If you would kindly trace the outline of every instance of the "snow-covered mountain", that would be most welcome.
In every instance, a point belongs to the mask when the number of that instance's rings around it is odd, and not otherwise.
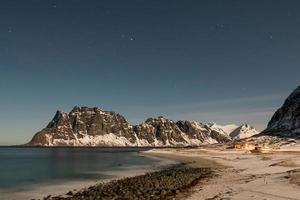
[[[67,113],[58,111],[51,122],[43,129],[40,132],[36,133],[28,145],[47,146],[154,146],[158,147],[163,146],[196,146],[204,144],[223,143],[231,140],[230,135],[233,130],[238,130],[239,127],[235,125],[222,126],[200,123],[201,122],[179,121],[175,122],[164,117],[150,118],[138,125],[130,125],[123,116],[117,113],[109,111],[105,111],[98,108],[78,107],[74,107],[71,112]],[[246,128],[242,134],[247,135]],[[236,133],[237,137],[240,133]]]
[[[232,131],[229,135],[231,139],[236,140],[252,137],[254,135],[256,135],[260,133],[252,126],[248,124],[246,124],[239,126],[239,127]]]
[[[300,86],[298,86],[288,97],[285,101],[281,108],[278,109],[273,116],[268,124],[267,129],[262,132],[265,134],[283,137],[300,137]]]
[[[250,137],[259,133],[254,127],[248,124],[244,124],[240,126],[236,125],[237,124],[219,125],[214,123],[210,123],[209,125],[211,129],[215,130],[227,135],[231,140],[237,140],[246,138]]]
[[[228,135],[234,130],[238,128],[239,126],[235,124],[221,125],[214,123],[208,123],[207,125],[212,129],[216,131],[222,132],[227,135]]]

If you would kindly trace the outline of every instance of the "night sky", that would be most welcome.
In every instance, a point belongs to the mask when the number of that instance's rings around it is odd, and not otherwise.
[[[205,1],[193,0],[111,0],[107,1],[97,0],[0,0],[0,144],[18,144],[27,142],[35,132],[46,126],[58,109],[68,111],[75,105],[86,106],[97,106],[106,110],[111,110],[121,113],[132,123],[140,123],[147,118],[161,115],[174,120],[183,119],[224,124],[231,123],[249,123],[262,130],[275,110],[282,104],[286,96],[299,85],[300,63],[300,1],[285,0],[279,1],[250,0],[246,1],[234,0],[209,0]]]

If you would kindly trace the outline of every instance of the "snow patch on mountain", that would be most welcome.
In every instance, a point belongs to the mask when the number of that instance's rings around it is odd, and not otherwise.
[[[244,125],[239,126],[235,124],[221,125],[219,125],[215,123],[209,123],[208,126],[214,130],[221,132],[224,134],[225,134],[232,140],[237,140],[246,138],[250,137],[259,133],[254,127],[247,124],[242,124]]]

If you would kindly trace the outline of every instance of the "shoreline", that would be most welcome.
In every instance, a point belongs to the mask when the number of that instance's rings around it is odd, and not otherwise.
[[[99,173],[108,177],[108,178],[88,180],[70,180],[52,181],[23,187],[18,190],[3,190],[0,196],[0,200],[6,200],[35,199],[42,199],[46,196],[50,195],[55,196],[59,195],[63,196],[70,191],[74,192],[83,190],[84,189],[98,184],[102,184],[128,177],[132,177],[144,174],[149,172],[158,171],[165,168],[178,164],[179,163],[173,160],[160,158],[152,156],[146,156],[157,161],[153,164],[145,165],[141,165],[121,166],[114,170],[110,171],[99,171]],[[137,155],[144,156],[138,152],[129,152],[128,153]]]
[[[66,191],[65,194],[56,195],[52,194],[43,198],[57,200],[66,199],[91,198],[95,199],[98,193],[98,199],[107,199],[102,196],[105,195],[112,195],[109,199],[117,195],[118,192],[114,189],[116,185],[123,187],[122,191],[125,191],[129,198],[123,198],[126,199],[145,199],[149,196],[154,199],[172,199],[176,197],[176,199],[183,199],[190,194],[192,188],[204,179],[211,178],[214,173],[212,169],[221,168],[224,167],[213,161],[205,159],[193,157],[192,159],[185,156],[174,156],[166,155],[161,152],[154,152],[152,150],[137,152],[137,154],[154,159],[158,159],[168,163],[155,168],[149,168],[144,170],[140,173],[132,175],[127,174],[116,179],[109,180],[106,182],[99,182],[92,185],[86,185],[79,190],[75,190]],[[133,183],[127,188],[128,182]],[[147,184],[147,189],[142,187]],[[135,194],[135,193],[139,189],[139,194]],[[161,149],[155,149],[154,151],[158,151]],[[122,196],[117,198],[123,199]],[[136,184],[136,182],[140,182],[140,184]]]
[[[136,200],[151,199],[164,200],[185,199],[186,196],[190,194],[190,189],[206,179],[210,179],[213,174],[211,168],[198,168],[190,167],[186,164],[177,164],[169,168],[158,170],[160,171],[149,172],[142,175],[115,180],[102,184],[95,185],[75,193],[69,191],[66,196],[48,196],[43,199],[48,200],[74,200],[81,199],[86,200],[90,199],[105,200],[111,199],[126,200]]]
[[[131,166],[131,173],[127,168],[122,171],[115,171],[114,173],[118,177],[87,183],[83,183],[74,190],[65,190],[57,195],[53,192],[42,193],[44,198],[49,194],[47,199],[60,200],[64,199],[71,200],[81,198],[86,199],[96,197],[92,195],[98,195],[97,199],[105,199],[100,195],[120,195],[117,191],[125,191],[124,195],[129,195],[127,199],[144,199],[142,198],[135,198],[133,191],[141,190],[139,195],[145,195],[145,199],[149,195],[156,199],[196,200],[203,199],[217,200],[222,199],[242,200],[255,199],[261,200],[266,199],[282,200],[286,199],[295,200],[300,196],[300,152],[276,151],[271,153],[259,154],[252,154],[246,150],[233,150],[221,148],[160,148],[137,152],[136,154],[154,159],[158,159],[162,162],[156,166],[145,166],[142,168],[139,166]],[[182,180],[183,184],[175,187],[175,185],[179,183],[173,180]],[[150,183],[149,191],[142,187]],[[280,187],[284,192],[278,191]],[[176,174],[180,174],[178,179]],[[153,185],[160,184],[155,187]],[[196,176],[190,174],[197,174]],[[120,186],[118,190],[115,189]],[[172,187],[177,189],[173,190]]]
[[[146,151],[140,153],[146,156],[151,156],[159,158],[167,159],[176,161],[184,163],[191,167],[220,169],[225,168],[226,168],[226,166],[214,160],[197,156],[198,155],[189,154],[191,155],[186,154],[182,154],[181,152],[190,150],[195,149],[201,149],[197,148],[190,148],[186,149],[184,148],[176,149],[170,148],[167,148],[163,149],[153,149]]]

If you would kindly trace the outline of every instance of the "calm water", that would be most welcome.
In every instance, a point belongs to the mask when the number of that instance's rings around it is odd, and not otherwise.
[[[134,166],[141,166],[154,165],[160,161],[136,154],[135,151],[142,149],[128,148],[16,148],[0,147],[0,196],[8,193],[23,190],[32,185],[36,185],[50,182],[54,184],[57,182],[66,181],[71,181],[92,180],[110,178],[104,173],[106,172],[117,171],[124,168]]]

